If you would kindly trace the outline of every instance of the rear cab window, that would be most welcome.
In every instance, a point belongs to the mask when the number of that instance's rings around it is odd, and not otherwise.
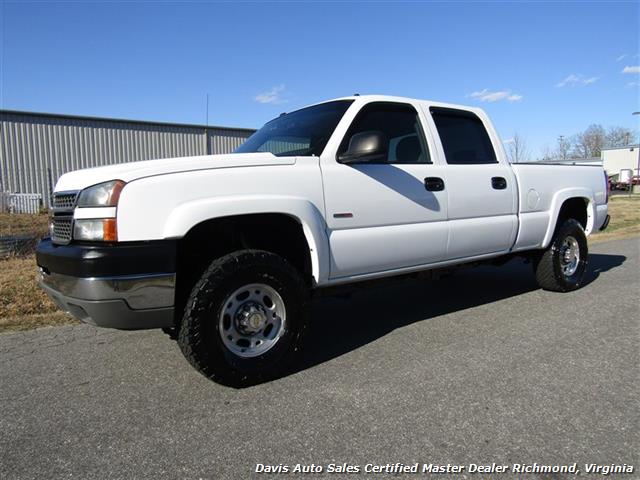
[[[484,124],[478,116],[471,112],[463,110],[437,107],[431,107],[430,111],[443,147],[447,164],[493,164],[498,163],[494,148]]]

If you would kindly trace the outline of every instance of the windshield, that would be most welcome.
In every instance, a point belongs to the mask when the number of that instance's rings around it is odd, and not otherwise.
[[[335,128],[353,100],[340,100],[321,104],[301,109],[281,116],[269,122],[247,139],[248,140],[235,150],[236,153],[269,152],[277,156],[319,156],[322,152]]]

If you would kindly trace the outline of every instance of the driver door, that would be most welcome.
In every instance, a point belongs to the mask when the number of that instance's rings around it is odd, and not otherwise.
[[[409,103],[373,102],[363,106],[352,122],[339,148],[337,158],[324,159],[322,166],[327,224],[331,255],[330,279],[337,280],[427,264],[444,260],[446,251],[448,233],[447,214],[447,196],[444,187],[444,167],[432,163],[422,121],[416,108]],[[362,132],[379,132],[384,140],[383,153],[342,164],[338,157],[347,158],[350,140]]]

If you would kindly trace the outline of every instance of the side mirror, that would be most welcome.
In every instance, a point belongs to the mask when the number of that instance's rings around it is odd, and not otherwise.
[[[372,162],[382,160],[386,160],[388,152],[388,140],[385,134],[379,131],[367,131],[355,134],[351,137],[347,151],[338,156],[338,160],[342,163]]]

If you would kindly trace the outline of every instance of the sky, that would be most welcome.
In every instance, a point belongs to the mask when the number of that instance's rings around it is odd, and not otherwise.
[[[257,128],[276,115],[316,102],[353,94],[387,94],[479,106],[489,113],[504,141],[516,134],[525,139],[533,158],[557,144],[558,135],[569,137],[594,123],[640,130],[640,116],[631,113],[640,110],[640,2],[475,2],[367,1],[283,2],[170,2],[148,1],[73,2],[0,0],[0,107],[4,109],[187,123],[205,124],[207,116],[206,99],[209,93],[209,125]]]

